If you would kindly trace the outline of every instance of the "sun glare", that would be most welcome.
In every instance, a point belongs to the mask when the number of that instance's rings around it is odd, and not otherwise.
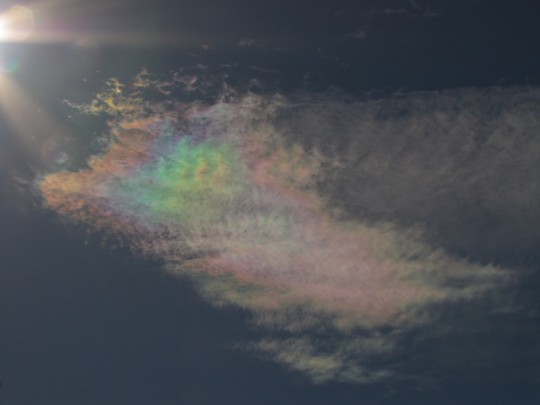
[[[0,40],[2,40],[6,37],[7,31],[6,23],[4,19],[5,18],[0,18]]]
[[[26,39],[32,31],[34,27],[34,20],[32,11],[26,7],[20,6],[14,6],[9,9],[0,15],[0,41],[20,41]]]

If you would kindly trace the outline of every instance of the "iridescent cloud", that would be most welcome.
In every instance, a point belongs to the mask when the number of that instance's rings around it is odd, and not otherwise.
[[[85,170],[49,174],[39,182],[47,206],[72,219],[112,233],[129,242],[135,253],[163,259],[167,271],[193,277],[205,297],[216,305],[235,305],[251,311],[254,320],[269,337],[253,344],[252,348],[292,368],[305,372],[318,381],[336,379],[363,382],[388,377],[392,370],[364,364],[374,357],[393,352],[397,332],[429,321],[429,308],[441,303],[471,300],[501,283],[506,277],[504,272],[491,266],[480,266],[447,254],[426,244],[417,228],[407,230],[391,223],[369,223],[340,217],[334,209],[338,204],[319,190],[318,184],[347,164],[321,148],[296,141],[284,133],[281,115],[302,105],[278,96],[248,96],[204,106],[199,104],[138,110],[133,100],[122,99],[124,103],[103,97],[105,107],[116,114],[110,143],[104,152],[90,160]],[[333,108],[337,106],[313,100],[310,107]],[[125,91],[116,83],[117,93]]]

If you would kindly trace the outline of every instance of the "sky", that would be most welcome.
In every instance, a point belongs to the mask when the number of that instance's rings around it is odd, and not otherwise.
[[[540,399],[540,276],[540,186],[537,179],[540,166],[540,58],[536,50],[538,6],[533,3],[474,0],[316,1],[97,1],[54,0],[35,3],[2,3],[0,10],[0,368],[0,402],[8,404],[433,404],[536,404]]]

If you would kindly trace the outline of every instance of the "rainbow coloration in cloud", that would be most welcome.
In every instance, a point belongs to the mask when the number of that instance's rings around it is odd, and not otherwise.
[[[456,259],[426,245],[414,230],[406,231],[388,223],[377,225],[344,220],[332,213],[332,203],[318,191],[317,184],[328,167],[340,165],[315,147],[309,148],[284,137],[273,123],[276,106],[287,104],[281,97],[250,96],[205,106],[196,103],[168,111],[117,117],[111,131],[112,137],[105,151],[88,162],[88,167],[75,172],[59,172],[44,177],[39,183],[47,206],[65,216],[113,234],[127,241],[136,253],[164,260],[167,271],[194,277],[203,295],[216,305],[235,305],[251,311],[255,323],[268,332],[269,337],[253,344],[253,348],[295,369],[305,372],[316,380],[338,379],[363,382],[386,377],[390,371],[365,369],[363,362],[375,354],[392,352],[394,330],[425,322],[428,306],[445,301],[468,300],[492,287],[501,274],[499,270]],[[326,344],[320,333],[333,336]],[[285,332],[286,338],[273,336]]]
[[[198,219],[208,222],[219,221],[223,213],[223,207],[235,203],[242,190],[241,178],[245,168],[235,160],[235,154],[228,145],[213,145],[206,140],[196,144],[192,137],[186,136],[173,145],[165,156],[136,168],[128,179],[119,180],[117,186],[106,194],[111,199],[124,202],[122,209],[140,216],[145,215],[150,223],[169,221],[188,226]]]

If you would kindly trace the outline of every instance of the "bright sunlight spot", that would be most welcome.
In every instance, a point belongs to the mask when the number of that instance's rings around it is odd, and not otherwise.
[[[22,6],[14,6],[9,9],[0,15],[0,41],[21,41],[28,37],[33,30],[34,24],[33,14],[31,10]]]

